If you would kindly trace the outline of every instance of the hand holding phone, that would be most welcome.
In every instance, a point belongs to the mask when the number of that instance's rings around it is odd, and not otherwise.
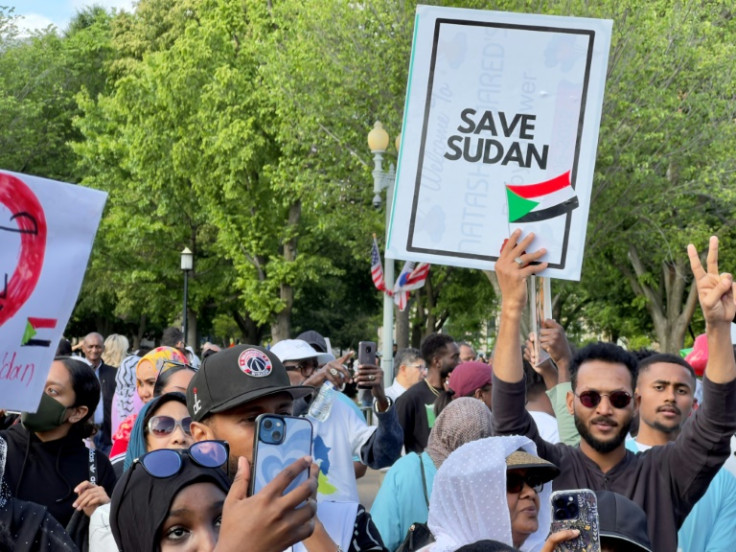
[[[579,535],[575,538],[558,544],[556,550],[560,552],[600,552],[599,525],[596,494],[591,490],[585,489],[552,492],[550,500],[552,508],[552,521],[550,531],[552,533],[565,530],[579,530]]]
[[[301,458],[282,470],[272,482],[255,495],[249,496],[247,492],[253,474],[245,457],[239,457],[236,477],[225,499],[222,515],[221,532],[217,545],[217,550],[241,550],[245,541],[251,550],[285,550],[309,537],[312,533],[316,517],[317,505],[316,498],[319,467],[308,458]],[[305,470],[309,470],[309,478],[303,483],[286,495],[284,491],[293,481],[295,477],[300,477]]]
[[[357,387],[360,389],[371,389],[375,385],[377,374],[366,374],[365,370],[361,370],[362,365],[376,366],[376,343],[371,341],[359,341],[358,358],[358,370],[356,371],[355,378],[358,383]]]

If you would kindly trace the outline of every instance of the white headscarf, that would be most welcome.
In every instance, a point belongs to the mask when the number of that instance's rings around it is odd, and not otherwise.
[[[536,446],[530,439],[520,436],[500,436],[482,439],[468,443],[454,451],[441,466],[435,477],[430,502],[428,525],[437,541],[429,548],[432,552],[453,552],[462,546],[486,539],[495,540],[513,546],[511,526],[506,490],[506,457],[520,449],[536,456]],[[539,526],[537,532],[529,536],[521,547],[521,551],[537,551],[541,548],[549,532],[551,518],[549,501],[551,492],[551,482],[547,482],[539,495],[540,508],[538,518]]]

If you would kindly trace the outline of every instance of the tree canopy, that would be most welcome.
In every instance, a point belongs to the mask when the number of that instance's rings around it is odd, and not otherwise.
[[[364,140],[375,119],[396,135],[400,132],[416,2],[338,0],[139,0],[135,12],[110,14],[97,7],[81,12],[62,35],[50,30],[19,40],[10,11],[0,8],[0,120],[6,130],[0,140],[0,167],[78,183],[109,191],[109,199],[71,329],[84,334],[90,325],[140,336],[174,322],[181,313],[180,250],[187,246],[196,254],[189,301],[190,336],[238,337],[248,341],[276,340],[314,328],[344,347],[375,336],[382,302],[369,277],[371,233],[383,234],[384,212],[372,208],[372,159]],[[735,132],[733,7],[725,0],[697,3],[668,0],[614,2],[505,0],[493,7],[500,10],[612,18],[614,27],[582,281],[554,282],[555,314],[576,339],[598,335],[656,344],[673,352],[682,346],[696,309],[684,246],[691,240],[703,247],[709,234],[717,232],[727,246],[735,242],[729,211],[733,193]],[[412,295],[409,322],[412,342],[439,328],[487,348],[495,315],[496,293],[482,272],[434,266],[427,286]],[[485,1],[441,1],[433,4],[485,8]]]

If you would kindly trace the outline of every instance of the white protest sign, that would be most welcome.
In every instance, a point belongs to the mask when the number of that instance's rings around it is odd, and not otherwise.
[[[0,170],[0,409],[33,411],[37,408],[56,349],[77,299],[107,194],[96,190],[37,177]]]
[[[516,227],[537,234],[533,249],[546,247],[549,267],[542,275],[567,279],[580,279],[612,24],[609,20],[535,15],[424,6],[418,6],[396,183],[386,257],[492,270],[504,241]]]

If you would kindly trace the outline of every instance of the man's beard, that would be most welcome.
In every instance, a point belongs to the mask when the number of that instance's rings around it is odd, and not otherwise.
[[[453,366],[441,366],[440,370],[440,374],[443,381],[447,379],[450,375],[456,366],[452,365]]]
[[[619,432],[609,440],[605,441],[600,440],[594,437],[582,420],[579,419],[577,415],[573,415],[576,428],[582,439],[586,441],[596,452],[603,454],[608,453],[616,449],[624,442],[632,424],[633,417],[628,420],[625,424],[621,426]]]

